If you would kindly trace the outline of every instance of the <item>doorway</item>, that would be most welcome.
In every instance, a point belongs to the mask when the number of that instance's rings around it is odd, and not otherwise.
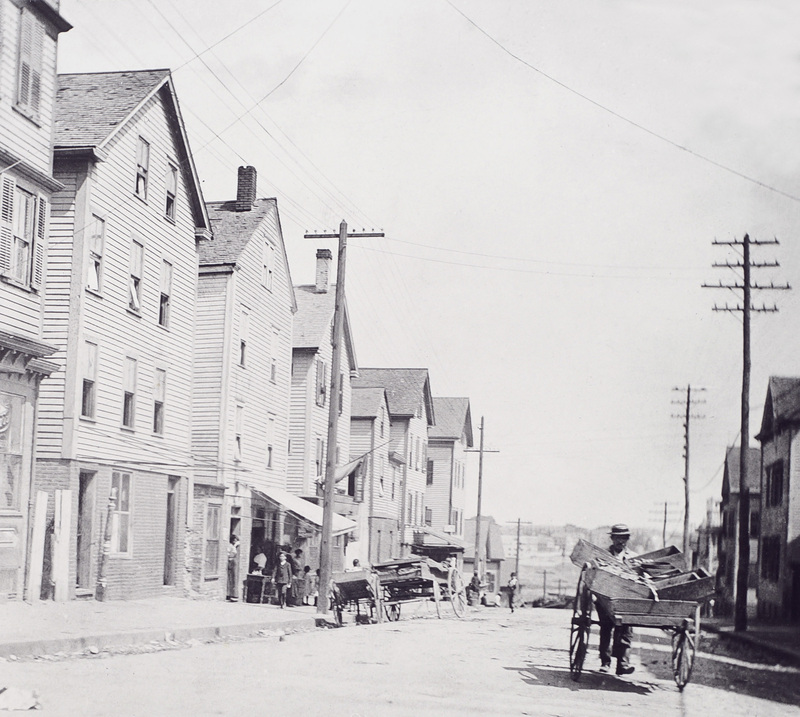
[[[93,519],[95,503],[94,479],[96,474],[94,472],[80,471],[79,478],[77,533],[76,578],[76,588],[82,590],[92,590],[92,572],[91,568],[93,525]]]
[[[177,491],[180,478],[175,476],[168,476],[168,482],[166,500],[166,516],[163,583],[166,587],[175,585],[176,570],[175,569],[175,550],[177,539],[176,533],[177,523]]]

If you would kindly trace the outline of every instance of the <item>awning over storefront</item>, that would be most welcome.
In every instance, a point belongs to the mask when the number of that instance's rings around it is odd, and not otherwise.
[[[323,520],[323,508],[289,492],[282,489],[269,487],[271,488],[252,488],[253,493],[272,503],[279,505],[299,518],[321,528]],[[352,531],[357,527],[356,523],[334,512],[332,523],[332,532],[334,536],[345,534]]]

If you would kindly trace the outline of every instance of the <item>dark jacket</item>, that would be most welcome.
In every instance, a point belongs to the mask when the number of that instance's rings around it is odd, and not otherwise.
[[[289,562],[286,562],[277,564],[274,571],[274,581],[278,584],[286,584],[291,583],[292,573],[292,568]]]

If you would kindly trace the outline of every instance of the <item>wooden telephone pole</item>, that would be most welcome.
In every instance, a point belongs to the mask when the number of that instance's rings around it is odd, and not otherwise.
[[[690,434],[690,418],[702,418],[703,416],[691,414],[691,406],[702,401],[692,401],[692,388],[688,384],[686,388],[685,411],[685,416],[674,416],[684,419],[685,438],[684,447],[684,513],[683,536],[683,553],[686,559],[690,561],[690,499],[689,476],[690,458],[689,460]],[[683,389],[675,387],[673,391],[683,391]],[[694,391],[706,391],[703,387]],[[665,510],[665,522],[666,520],[666,508]]]
[[[749,439],[749,399],[751,362],[750,349],[750,322],[751,312],[774,313],[778,311],[777,305],[756,307],[751,304],[751,291],[756,290],[787,290],[791,288],[788,283],[783,285],[751,283],[751,268],[771,268],[780,266],[777,261],[752,263],[750,257],[750,246],[779,245],[777,239],[765,241],[753,241],[746,233],[741,241],[713,242],[714,246],[727,246],[742,250],[742,261],[714,263],[714,267],[731,269],[735,271],[742,270],[743,274],[741,282],[737,281],[731,284],[703,284],[703,288],[715,288],[742,292],[742,304],[734,306],[714,306],[713,311],[741,312],[743,316],[743,368],[742,372],[739,495],[738,538],[738,563],[735,600],[734,627],[735,631],[747,631],[747,597],[750,560],[749,529],[749,514],[748,457]]]
[[[332,526],[334,510],[336,462],[341,377],[340,373],[344,316],[346,256],[347,239],[358,237],[383,237],[384,233],[378,232],[347,233],[347,223],[342,219],[338,234],[304,234],[306,239],[338,239],[337,271],[332,341],[331,381],[328,399],[328,424],[325,479],[323,489],[323,519],[320,552],[319,598],[317,602],[317,613],[327,614],[329,607],[328,593],[332,575]]]
[[[482,415],[479,429],[480,431],[480,441],[478,451],[468,448],[465,452],[479,452],[479,458],[478,487],[477,498],[476,530],[475,535],[475,548],[474,571],[478,573],[479,577],[483,578],[483,573],[481,569],[482,562],[481,551],[481,542],[480,538],[481,532],[481,508],[482,490],[483,468],[483,457],[484,453],[500,453],[496,450],[484,450],[484,418]]]

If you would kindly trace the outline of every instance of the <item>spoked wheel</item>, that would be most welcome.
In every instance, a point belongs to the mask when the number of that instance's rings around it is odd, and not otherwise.
[[[390,604],[385,607],[387,619],[391,622],[397,621],[400,619],[401,609],[401,604]]]
[[[695,660],[697,644],[697,630],[693,633],[691,629],[691,623],[675,630],[672,637],[672,666],[674,679],[681,692],[690,680]]]
[[[451,568],[448,577],[449,596],[455,615],[460,618],[466,616],[467,601],[466,590],[462,574],[458,569]]]
[[[570,633],[570,642],[569,657],[570,673],[573,680],[579,680],[588,647],[591,622],[592,603],[591,594],[584,580],[584,571],[582,571],[578,583],[573,610]]]

